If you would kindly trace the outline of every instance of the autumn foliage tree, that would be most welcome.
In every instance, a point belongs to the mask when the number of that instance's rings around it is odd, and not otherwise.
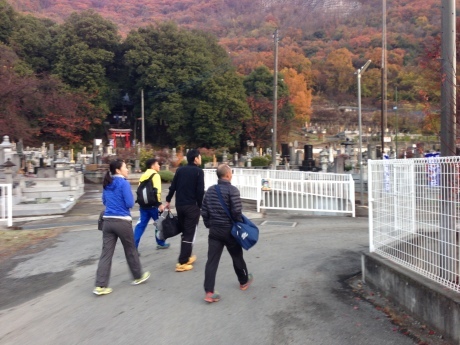
[[[286,68],[281,71],[281,73],[284,77],[284,81],[287,85],[289,89],[289,99],[294,109],[295,117],[295,124],[301,128],[305,123],[310,121],[310,117],[312,112],[311,107],[311,99],[312,101],[311,89],[308,88],[307,83],[303,74],[298,74],[295,69],[291,68]]]
[[[243,140],[252,140],[256,147],[266,147],[270,145],[272,134],[271,130],[273,127],[273,75],[265,65],[257,68],[250,74],[245,79],[244,83],[249,105],[252,115],[250,119],[244,122],[244,133]],[[286,138],[292,127],[292,121],[294,117],[294,110],[289,100],[289,91],[287,86],[281,75],[278,81],[277,126],[278,131],[277,136],[280,141]]]
[[[273,108],[273,102],[268,98],[262,98],[255,95],[250,95],[247,100],[251,111],[251,119],[245,122],[244,126],[245,130],[245,137],[249,140],[253,140],[255,147],[266,147],[270,145],[271,135]]]
[[[37,116],[40,129],[41,129],[41,136],[51,141],[72,144],[79,143],[85,132],[89,132],[94,125],[100,125],[105,117],[105,113],[99,108],[93,104],[87,94],[80,92],[72,92],[62,87],[59,82],[50,78],[42,81],[40,87],[42,91],[41,97],[41,107],[39,107],[40,114]]]
[[[419,62],[421,69],[421,74],[413,75],[414,83],[415,87],[418,91],[418,100],[423,106],[424,117],[423,122],[423,130],[428,133],[439,134],[441,129],[441,118],[440,113],[436,106],[440,100],[440,95],[442,78],[441,69],[441,39],[438,37],[425,42],[425,52]],[[456,18],[456,31],[457,35],[456,44],[456,55],[457,59],[456,63],[458,66],[460,59],[460,18]],[[460,122],[460,94],[457,90],[456,97],[457,97],[456,106],[457,137],[460,136],[459,124]],[[458,85],[460,81],[458,75],[456,84]]]
[[[46,76],[36,77],[10,48],[0,44],[0,99],[0,128],[15,141],[22,139],[26,145],[34,145],[44,140],[48,140],[65,145],[80,142],[83,132],[91,130],[92,126],[100,124],[105,115],[103,111],[90,103],[87,94],[70,90],[57,78]]]
[[[346,47],[330,52],[326,60],[326,68],[324,72],[325,76],[325,82],[329,95],[335,95],[351,92],[355,84],[354,69],[352,62],[352,53]]]

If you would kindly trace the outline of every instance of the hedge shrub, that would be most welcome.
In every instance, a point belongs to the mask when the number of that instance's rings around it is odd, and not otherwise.
[[[173,180],[174,174],[173,172],[166,170],[161,170],[160,169],[159,174],[161,178],[162,182],[169,183]]]
[[[255,167],[260,167],[258,166],[264,167],[268,166],[270,162],[269,159],[263,156],[258,156],[260,157],[254,157],[253,156],[251,165]]]

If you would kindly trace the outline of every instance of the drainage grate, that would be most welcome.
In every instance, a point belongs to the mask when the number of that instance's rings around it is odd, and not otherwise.
[[[260,224],[262,226],[266,225],[267,226],[276,226],[291,227],[295,227],[297,224],[297,222],[291,222],[273,221],[265,221]]]

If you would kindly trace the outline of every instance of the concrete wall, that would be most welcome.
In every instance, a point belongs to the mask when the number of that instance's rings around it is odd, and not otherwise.
[[[406,269],[374,253],[367,253],[363,255],[363,281],[383,292],[385,296],[403,307],[420,320],[422,320],[442,334],[449,340],[460,345],[460,294],[428,279],[416,273]]]

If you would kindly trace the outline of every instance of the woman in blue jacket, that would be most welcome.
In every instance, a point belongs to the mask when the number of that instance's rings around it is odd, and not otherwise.
[[[103,245],[96,276],[96,286],[92,292],[97,295],[103,295],[111,293],[112,289],[108,287],[110,276],[112,260],[113,255],[118,238],[120,239],[124,249],[126,259],[134,279],[132,285],[137,285],[146,281],[150,276],[149,272],[142,273],[142,270],[137,251],[134,244],[134,240],[132,228],[132,221],[130,210],[134,205],[134,200],[130,185],[126,179],[128,175],[128,171],[125,163],[121,160],[115,160],[110,163],[109,170],[106,174],[103,183],[102,201],[105,206],[103,228]]]

